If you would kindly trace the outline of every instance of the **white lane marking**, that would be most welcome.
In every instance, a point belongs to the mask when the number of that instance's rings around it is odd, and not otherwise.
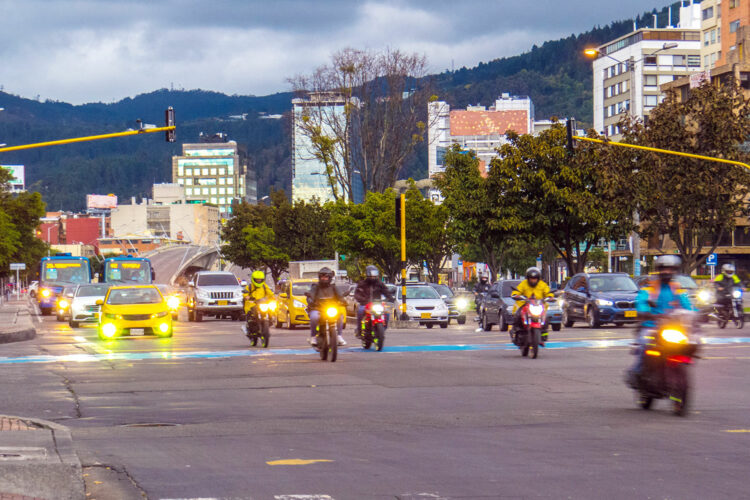
[[[298,495],[275,495],[274,498],[276,500],[335,500],[331,496],[324,494],[318,494],[308,495],[300,494]]]
[[[87,339],[85,337],[79,336],[75,336],[74,339],[76,342],[83,343],[88,343]]]

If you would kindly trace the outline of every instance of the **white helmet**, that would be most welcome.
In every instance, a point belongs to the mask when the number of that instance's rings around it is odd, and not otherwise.
[[[663,255],[656,258],[654,265],[656,271],[658,272],[664,269],[671,269],[675,272],[678,272],[680,270],[682,262],[680,257],[676,255]]]
[[[722,273],[726,275],[730,276],[734,274],[736,270],[734,265],[727,263],[729,264],[724,264],[722,267]]]

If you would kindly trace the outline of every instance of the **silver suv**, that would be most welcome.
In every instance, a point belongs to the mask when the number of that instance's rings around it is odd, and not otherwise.
[[[187,296],[188,321],[202,321],[204,315],[211,315],[221,319],[225,316],[237,321],[241,318],[244,312],[243,289],[237,278],[230,272],[220,272],[201,271],[197,273],[189,284]]]

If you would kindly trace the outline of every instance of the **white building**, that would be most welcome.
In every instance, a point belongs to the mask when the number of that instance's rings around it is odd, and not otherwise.
[[[428,171],[430,177],[445,170],[444,159],[446,151],[455,143],[464,149],[474,151],[480,160],[480,169],[485,171],[490,162],[497,154],[496,149],[506,142],[505,134],[510,129],[519,134],[533,133],[535,124],[533,103],[529,97],[512,96],[506,93],[497,99],[494,105],[487,108],[483,106],[470,106],[465,110],[451,110],[449,105],[442,100],[428,104],[428,121],[430,125],[428,131]]]
[[[597,48],[598,55],[593,64],[594,129],[616,139],[620,133],[618,123],[627,112],[643,120],[664,98],[660,85],[701,70],[701,16],[700,3],[695,0],[685,0],[679,10],[678,22],[661,29],[642,28]],[[673,13],[670,8],[667,13]]]

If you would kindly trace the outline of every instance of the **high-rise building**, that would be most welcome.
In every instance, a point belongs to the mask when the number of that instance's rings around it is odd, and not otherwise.
[[[721,63],[723,56],[726,52],[722,50],[722,4],[721,0],[704,0],[701,4],[701,55],[702,67],[704,71],[710,71],[710,69]]]
[[[497,155],[496,148],[507,142],[505,135],[508,130],[512,130],[519,134],[534,133],[534,105],[529,97],[512,96],[506,93],[497,99],[494,105],[487,108],[483,106],[470,106],[465,110],[451,110],[449,105],[443,101],[432,102],[428,106],[428,172],[430,177],[445,170],[444,161],[445,153],[453,144],[457,144],[464,149],[474,151],[480,161],[480,169],[485,171],[491,160]]]
[[[292,100],[294,129],[292,135],[292,200],[311,201],[316,198],[322,203],[335,200],[334,193],[325,163],[318,158],[309,135],[305,130],[305,125],[311,120],[321,127],[321,133],[333,139],[337,138],[341,135],[340,131],[347,128],[346,123],[347,119],[345,109],[347,102],[343,95],[333,92],[313,92],[306,98],[296,98]],[[345,162],[340,148],[335,147],[333,154],[335,155],[334,162],[343,167]],[[339,197],[346,190],[340,181],[334,179],[333,184],[337,186]]]
[[[617,139],[620,133],[618,124],[624,114],[629,113],[644,120],[653,108],[665,98],[659,86],[701,70],[701,45],[699,29],[673,29],[641,29],[617,39],[598,48],[598,56],[593,64],[594,86],[594,130]]]
[[[187,203],[209,203],[217,206],[222,216],[232,215],[232,204],[245,200],[252,203],[257,203],[257,187],[254,174],[249,176],[247,162],[244,156],[239,150],[236,141],[225,142],[205,142],[183,145],[182,155],[173,157],[172,164],[172,173],[173,183],[184,186]]]

